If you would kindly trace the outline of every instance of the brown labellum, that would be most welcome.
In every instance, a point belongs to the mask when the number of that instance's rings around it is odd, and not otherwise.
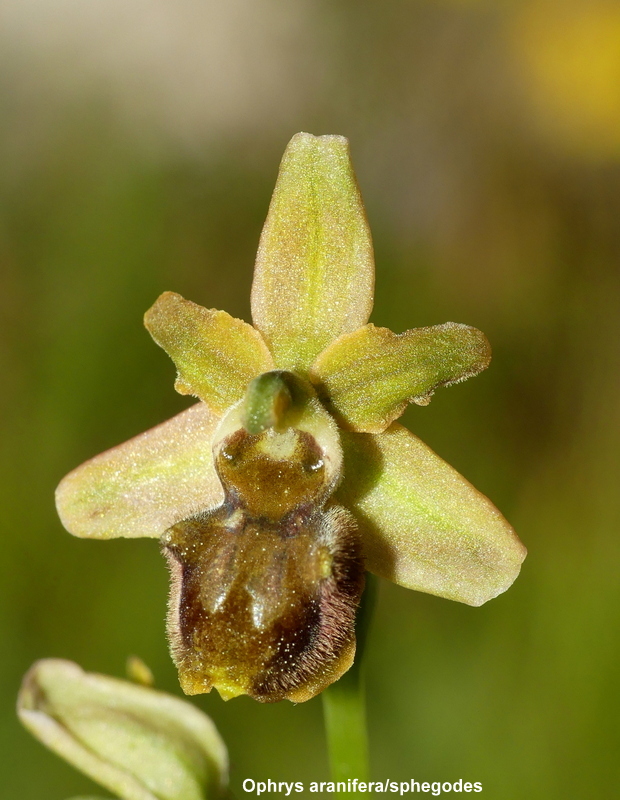
[[[214,685],[225,699],[245,693],[264,703],[288,699],[299,703],[311,698],[343,674],[351,665],[355,649],[354,619],[364,583],[364,568],[357,526],[351,513],[329,500],[336,482],[326,453],[310,433],[290,427],[280,433],[272,428],[255,435],[239,429],[224,437],[215,450],[215,463],[226,495],[222,506],[178,523],[168,530],[161,541],[173,575],[168,625],[171,646],[184,691],[188,694],[208,692]]]

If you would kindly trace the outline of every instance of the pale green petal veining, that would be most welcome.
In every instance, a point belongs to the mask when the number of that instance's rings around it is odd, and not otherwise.
[[[508,589],[518,575],[526,550],[507,521],[491,502],[419,439],[398,423],[394,423],[382,434],[341,432],[345,461],[345,479],[338,493],[340,499],[356,516],[362,533],[368,570],[408,588],[479,606]]]
[[[198,403],[164,423],[91,459],[75,469],[62,480],[56,492],[56,502],[60,519],[69,532],[81,537],[103,539],[119,537],[158,537],[171,525],[195,513],[218,505],[224,496],[214,468],[211,447],[213,434],[220,420],[202,403]]]
[[[374,261],[371,237],[350,157],[347,139],[340,136],[315,136],[299,132],[290,142],[284,155],[259,247],[252,289],[252,314],[254,323],[264,336],[274,356],[276,367],[306,372],[319,353],[334,339],[365,324],[371,312],[374,287]]]

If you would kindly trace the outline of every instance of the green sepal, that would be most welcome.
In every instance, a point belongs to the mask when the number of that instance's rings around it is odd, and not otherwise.
[[[398,423],[394,423],[382,434],[341,432],[346,479],[337,493],[342,503],[352,511],[358,522],[363,539],[367,567],[371,572],[408,588],[478,606],[506,590],[516,578],[527,552],[508,522],[491,502],[419,439]]]
[[[348,142],[343,136],[316,136],[299,132],[290,142],[285,152],[258,249],[251,300],[253,321],[265,338],[273,354],[276,367],[305,373],[320,352],[334,339],[365,324],[371,312],[374,286],[374,260],[371,237],[350,157]]]
[[[204,403],[198,403],[169,420],[91,459],[75,469],[62,480],[56,491],[56,507],[62,523],[69,532],[78,537],[102,539],[121,537],[158,537],[171,525],[197,512],[217,506],[224,496],[214,467],[211,446],[219,418],[210,411]]]

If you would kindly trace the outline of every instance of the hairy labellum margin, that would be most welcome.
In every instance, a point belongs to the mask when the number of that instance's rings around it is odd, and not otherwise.
[[[333,433],[323,438],[316,423],[301,426],[320,433],[316,436],[298,427],[269,428],[254,435],[236,424],[235,410],[231,420],[223,421],[223,434],[214,446],[215,464],[225,492],[223,505],[175,524],[163,535],[162,546],[171,570],[172,584],[168,622],[168,632],[182,687],[187,694],[205,693],[215,686],[225,699],[246,693],[263,703],[288,699],[298,703],[312,698],[344,673],[352,663],[355,650],[355,615],[365,582],[361,542],[353,516],[330,499],[339,478],[339,455],[327,452]]]

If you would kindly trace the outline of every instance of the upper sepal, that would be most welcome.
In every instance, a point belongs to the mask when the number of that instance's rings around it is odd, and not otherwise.
[[[374,284],[374,261],[371,237],[350,157],[347,139],[340,136],[315,136],[299,132],[290,142],[285,152],[258,250],[252,290],[252,314],[254,323],[268,342],[277,367],[306,372],[316,357],[333,339],[366,323],[372,308]]]
[[[376,435],[341,431],[346,479],[338,492],[340,499],[356,516],[362,536],[367,567],[372,572],[408,588],[478,606],[508,589],[516,578],[527,551],[508,522],[491,502],[419,439],[398,423],[393,423],[387,431]]]
[[[380,433],[402,414],[410,401],[426,406],[436,388],[459,382],[477,374],[490,364],[491,350],[486,336],[475,328],[461,324],[449,322],[442,325],[413,329],[400,334],[369,324],[358,330],[341,336],[319,355],[312,367],[310,377],[342,426],[354,431]]]

